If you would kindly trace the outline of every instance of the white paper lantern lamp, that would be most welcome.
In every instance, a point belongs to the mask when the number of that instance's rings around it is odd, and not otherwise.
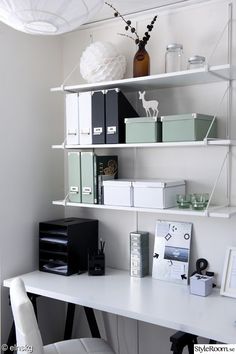
[[[104,0],[0,0],[0,21],[1,21],[17,30],[32,34],[47,35],[57,35],[71,31],[77,28],[82,24],[86,22],[96,14],[100,10],[104,3]]]
[[[89,83],[101,82],[102,81],[118,80],[123,78],[126,70],[126,59],[124,55],[119,54],[116,48],[112,43],[108,42],[101,42],[97,41],[88,46],[82,54],[80,61],[80,71],[83,78]]]

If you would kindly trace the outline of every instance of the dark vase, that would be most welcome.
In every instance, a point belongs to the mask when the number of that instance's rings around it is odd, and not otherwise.
[[[133,64],[133,77],[148,76],[150,73],[150,60],[149,55],[145,48],[145,46],[141,45],[140,44],[139,48],[134,57]]]

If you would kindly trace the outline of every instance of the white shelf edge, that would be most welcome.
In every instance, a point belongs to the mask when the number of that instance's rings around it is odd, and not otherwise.
[[[216,146],[225,146],[234,145],[236,144],[236,140],[224,139],[209,139],[211,140],[203,141],[199,141],[177,142],[170,142],[148,143],[136,143],[128,144],[130,143],[116,144],[104,144],[82,145],[66,145],[62,144],[56,145],[52,145],[53,150],[54,149],[69,149],[67,150],[76,149],[92,149],[119,148],[154,148],[158,147],[162,148],[169,147],[189,147],[213,145]]]
[[[230,218],[232,216],[236,215],[236,207],[232,206],[227,206],[229,207],[225,207],[210,211],[209,210],[209,215],[210,217],[223,218]]]
[[[204,68],[167,73],[157,74],[152,75],[143,77],[132,78],[110,81],[96,83],[73,85],[62,86],[51,88],[51,92],[80,92],[94,90],[101,90],[101,89],[118,87],[125,88],[133,88],[138,87],[141,85],[151,85],[155,84],[156,88],[161,87],[166,87],[196,84],[211,82],[217,82],[217,81],[233,79],[235,75],[235,69],[228,64],[222,64],[224,65],[211,66],[208,70]]]
[[[132,207],[114,206],[110,205],[88,204],[80,203],[66,202],[66,204],[64,200],[59,200],[51,202],[53,205],[71,207],[87,208],[111,210],[137,212],[141,212],[161,214],[175,215],[198,216],[204,217],[229,218],[236,214],[236,206],[227,207],[213,206],[207,210],[201,211],[189,210],[185,210],[177,208],[162,209],[146,208]]]
[[[64,149],[65,148],[64,144],[59,144],[57,145],[52,145],[51,148],[54,149]]]

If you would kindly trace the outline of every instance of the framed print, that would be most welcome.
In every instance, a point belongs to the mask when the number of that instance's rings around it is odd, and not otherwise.
[[[222,295],[236,298],[236,247],[229,247],[226,252],[225,262],[224,265],[223,274],[220,293]]]
[[[192,223],[187,223],[171,221],[167,221],[157,220],[156,225],[155,234],[154,251],[153,260],[152,277],[157,279],[169,281],[181,284],[187,285],[188,281],[188,272],[190,251],[190,247],[192,228]]]

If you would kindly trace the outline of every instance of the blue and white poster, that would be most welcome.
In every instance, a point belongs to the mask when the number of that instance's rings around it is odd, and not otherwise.
[[[188,272],[189,264],[190,250],[192,227],[192,223],[188,223],[169,221],[164,221],[158,220],[156,223],[153,262],[152,277],[157,279],[164,280],[187,285],[188,281]]]

